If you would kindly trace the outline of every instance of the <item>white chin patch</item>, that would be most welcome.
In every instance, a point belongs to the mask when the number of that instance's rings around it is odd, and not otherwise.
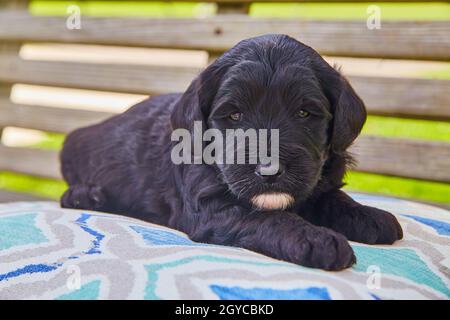
[[[284,193],[266,193],[255,196],[251,199],[252,204],[256,207],[261,210],[282,210],[288,207],[294,202],[294,198],[290,194]]]

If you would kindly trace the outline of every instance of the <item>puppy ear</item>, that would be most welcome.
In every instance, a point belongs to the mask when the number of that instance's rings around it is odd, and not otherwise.
[[[364,103],[344,77],[339,74],[338,85],[335,86],[332,102],[333,120],[331,131],[330,147],[333,152],[337,153],[341,153],[345,151],[359,135],[367,117],[366,110]]]
[[[194,124],[194,121],[202,121],[205,126],[213,101],[220,84],[220,82],[227,69],[224,64],[217,60],[209,66],[195,79],[191,83],[188,88],[178,101],[175,104],[171,116],[171,123],[172,129],[184,128],[192,132]]]

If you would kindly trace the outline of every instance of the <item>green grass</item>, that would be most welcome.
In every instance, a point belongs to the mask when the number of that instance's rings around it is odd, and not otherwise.
[[[375,3],[368,2],[364,3],[323,3],[271,4],[257,4],[252,6],[251,11],[251,15],[259,17],[305,18],[310,19],[337,20],[366,20],[369,15],[367,12],[367,8]],[[382,20],[412,20],[416,19],[425,20],[446,20],[450,19],[450,4],[446,3],[434,3],[430,4],[422,3],[376,3],[380,9]]]
[[[352,191],[360,191],[364,192],[382,194],[400,197],[416,199],[433,202],[450,203],[449,197],[450,193],[450,184],[440,183],[393,177],[389,177],[373,174],[354,172],[348,172],[346,179],[347,185],[344,189]]]
[[[422,78],[437,79],[450,80],[450,63],[448,63],[447,66],[444,67],[440,70],[426,71],[421,73],[419,76],[424,77]]]
[[[424,120],[395,118],[376,116],[368,116],[368,118],[362,132],[364,134],[388,137],[393,137],[418,139],[450,142],[450,122],[445,122]]]
[[[31,146],[32,147],[44,149],[54,150],[58,150],[62,149],[63,143],[66,135],[54,133],[45,133],[45,138],[39,142]]]
[[[181,17],[190,17],[207,14],[213,14],[215,10],[214,4],[146,2],[84,1],[41,1],[33,0],[30,4],[30,11],[37,15],[67,15],[67,4],[78,4],[83,15],[102,16]],[[355,172],[350,172],[346,178],[347,190],[362,191],[437,202],[450,203],[450,185],[446,184],[407,179]],[[366,10],[371,3],[367,3],[320,4],[312,3],[286,4],[254,4],[251,8],[251,15],[257,17],[301,18],[322,19],[365,20],[368,16]],[[394,137],[443,141],[450,142],[450,123],[419,120],[400,119],[370,116],[363,130],[363,134]],[[450,3],[377,3],[381,9],[381,19],[386,20],[450,20]],[[63,192],[66,187],[64,182],[38,178],[17,174],[0,172],[0,188],[31,193],[36,195],[57,199]],[[61,148],[64,136],[59,134],[48,134],[45,139],[32,147],[57,150]],[[426,78],[450,79],[450,64],[441,70],[423,72],[420,76]]]
[[[152,2],[126,1],[122,2],[112,1],[30,1],[30,13],[37,15],[66,15],[68,5],[75,5],[79,6],[82,15],[95,16],[103,16],[118,17],[122,16],[135,17],[191,17],[203,14],[213,14],[216,7],[212,4],[206,4],[178,2],[171,3],[157,2]]]
[[[65,182],[61,181],[30,176],[26,175],[7,172],[0,172],[0,189],[4,189],[12,191],[19,192],[27,193],[38,196],[58,200],[67,187]]]
[[[171,3],[127,1],[122,2],[112,1],[43,1],[35,0],[30,2],[30,9],[33,14],[42,15],[65,15],[69,4],[75,4],[80,7],[82,14],[94,16],[137,16],[160,17],[189,17],[207,14],[213,14],[215,10],[215,4],[175,2]],[[352,20],[366,20],[368,16],[367,8],[374,3],[367,2],[365,3],[268,3],[267,4],[259,3],[251,5],[250,15],[256,17],[304,18],[331,20],[329,19]],[[381,18],[385,20],[409,20],[413,19],[428,20],[450,20],[450,4],[446,3],[381,3],[376,4],[381,10]]]

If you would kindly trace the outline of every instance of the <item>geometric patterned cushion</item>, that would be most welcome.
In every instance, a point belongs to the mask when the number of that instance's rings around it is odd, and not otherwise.
[[[82,210],[62,209],[56,202],[19,202],[0,205],[0,299],[364,299],[448,299],[450,295],[450,211],[404,200],[369,195],[351,194],[358,201],[390,211],[397,216],[404,230],[404,239],[391,246],[370,246],[351,242],[357,257],[357,264],[350,269],[338,272],[331,272],[308,268],[267,257],[244,249],[198,243],[193,242],[182,233],[168,228],[121,216]]]

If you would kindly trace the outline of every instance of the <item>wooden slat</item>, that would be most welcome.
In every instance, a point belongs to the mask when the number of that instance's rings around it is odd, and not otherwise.
[[[46,201],[50,200],[42,197],[39,197],[32,195],[21,193],[12,192],[10,191],[0,190],[0,203],[5,203],[21,201]]]
[[[388,175],[444,182],[450,182],[450,143],[413,140],[394,138],[385,138],[366,136],[360,136],[351,148],[351,152],[355,155],[358,161],[357,170],[360,171]]]
[[[249,2],[221,2],[217,4],[217,14],[220,15],[224,15],[230,14],[237,15],[235,14],[247,15],[249,12],[251,3]]]
[[[450,182],[450,144],[442,142],[416,141],[411,140],[361,136],[351,148],[351,152],[355,155],[358,161],[357,170],[365,172],[411,178],[444,182]],[[53,151],[19,148],[0,146],[0,170],[13,171],[53,178],[60,178],[58,158],[57,152]]]
[[[113,91],[144,94],[156,94],[181,91],[185,90],[189,83],[200,71],[199,69],[161,66],[146,66],[106,64],[96,64],[65,62],[37,61],[25,61],[13,56],[0,55],[0,81],[11,83],[23,83]],[[370,113],[376,114],[429,119],[450,120],[450,80],[438,80],[399,78],[385,78],[358,76],[351,76],[350,81],[365,102]]]
[[[369,113],[379,115],[438,120],[450,121],[450,81],[446,80],[436,80],[404,78],[371,77],[355,76],[351,76],[349,79],[356,92],[362,97],[366,104]]]
[[[0,81],[10,83],[20,83],[50,85],[60,87],[82,88],[98,90],[116,91],[120,92],[152,94],[172,92],[177,91],[184,91],[191,80],[201,71],[193,68],[181,67],[155,66],[149,66],[114,64],[100,64],[65,62],[41,61],[33,61],[18,59],[17,57],[5,55],[0,55]]]
[[[0,11],[5,9],[12,10],[27,10],[29,2],[28,0],[4,0],[0,2]],[[13,41],[9,43],[1,42],[0,40],[0,53],[5,54],[11,54],[18,55],[21,47],[21,43]],[[11,93],[12,86],[8,84],[0,84],[0,95],[9,96]],[[0,141],[3,133],[3,129],[0,124]]]
[[[0,171],[9,171],[50,178],[61,179],[61,176],[59,170],[59,166],[58,153],[54,151],[25,148],[8,147],[6,146],[0,145]]]
[[[15,9],[13,10],[19,9],[23,9],[28,7],[29,0],[2,0],[0,3],[0,9]]]
[[[14,104],[8,99],[0,97],[0,127],[10,126],[62,133],[67,133],[77,128],[82,127],[96,123],[107,118],[114,113],[95,111],[75,109],[57,108],[41,106]]]
[[[311,46],[323,54],[362,57],[374,57],[437,60],[450,60],[450,21],[383,21],[382,28],[377,30],[368,30],[365,21],[329,21],[286,19],[261,19],[233,16],[220,16],[198,19],[101,18],[83,17],[81,30],[67,30],[64,17],[32,17],[25,12],[0,12],[0,40],[12,41],[61,42],[173,48],[202,49],[211,52],[226,50],[241,40],[253,36],[271,33],[288,34]]]

